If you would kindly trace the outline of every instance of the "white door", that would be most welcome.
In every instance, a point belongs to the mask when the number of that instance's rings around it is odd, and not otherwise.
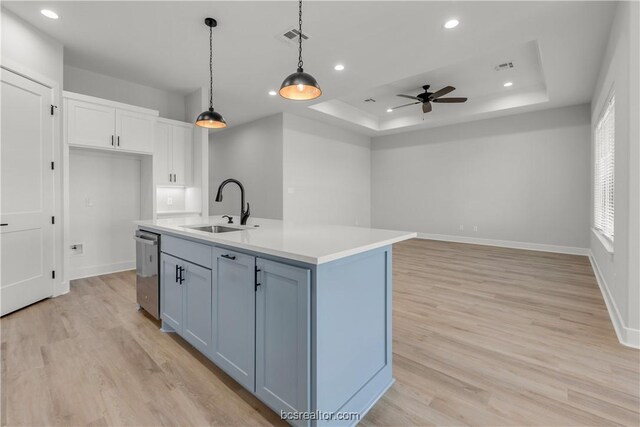
[[[173,126],[173,133],[172,158],[173,165],[174,183],[178,185],[188,185],[190,182],[188,175],[189,168],[187,167],[187,163],[190,151],[191,143],[191,129],[180,126]]]
[[[148,115],[124,110],[116,109],[116,145],[119,149],[141,153],[145,153],[152,154],[154,146],[153,142],[154,136],[154,126],[156,122],[155,117]]]
[[[159,122],[156,124],[155,137],[155,146],[153,159],[156,178],[156,184],[161,185],[168,185],[173,184],[173,174],[171,161],[172,159],[172,126],[168,124]]]
[[[1,316],[53,295],[53,281],[54,227],[51,223],[53,212],[54,173],[50,168],[53,157],[53,118],[50,113],[52,101],[52,90],[44,86],[5,70],[1,70],[1,133],[0,164],[1,168],[0,197],[0,300],[0,314]]]
[[[106,149],[111,148],[115,148],[116,143],[115,124],[115,108],[92,103],[68,99],[66,106],[66,110],[64,114],[67,118],[67,138],[69,144],[102,148]]]

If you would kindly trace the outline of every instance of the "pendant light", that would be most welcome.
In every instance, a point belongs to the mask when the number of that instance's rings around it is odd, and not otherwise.
[[[217,21],[212,18],[206,18],[204,22],[209,27],[210,37],[209,35],[210,47],[210,57],[209,61],[210,81],[210,90],[209,109],[200,114],[197,118],[195,124],[200,127],[209,128],[225,128],[227,125],[221,114],[215,111],[213,105],[213,79],[212,56],[212,29],[217,26]]]
[[[296,72],[288,76],[282,83],[279,93],[282,97],[292,100],[311,100],[319,97],[322,93],[318,83],[313,76],[303,71],[302,48],[302,0],[299,0],[299,21],[298,38],[299,50],[298,67]]]

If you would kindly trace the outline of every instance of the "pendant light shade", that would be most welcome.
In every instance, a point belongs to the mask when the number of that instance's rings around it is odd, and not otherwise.
[[[298,71],[288,76],[283,82],[279,92],[282,97],[292,100],[307,100],[314,99],[320,96],[322,92],[315,78],[311,75],[304,72],[301,67]]]
[[[279,93],[282,97],[292,100],[311,100],[321,96],[322,91],[317,81],[312,75],[305,73],[303,69],[302,50],[302,0],[299,0],[299,21],[298,38],[299,50],[298,67],[296,72],[288,76],[282,83]]]
[[[212,47],[212,29],[217,26],[217,21],[212,18],[206,18],[204,22],[209,27],[210,35],[209,39],[210,43],[210,58],[209,62],[210,80],[210,90],[209,109],[200,114],[197,118],[195,124],[200,127],[212,129],[216,129],[225,128],[227,125],[221,114],[215,111],[213,105],[213,78],[212,55],[213,52]]]
[[[195,124],[200,127],[217,129],[215,128],[226,128],[226,123],[221,114],[217,112],[210,108],[210,109],[200,114],[196,120]]]

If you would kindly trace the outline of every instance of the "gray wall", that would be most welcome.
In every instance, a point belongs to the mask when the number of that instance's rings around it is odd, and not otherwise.
[[[423,233],[584,248],[588,248],[589,198],[589,137],[590,114],[588,104],[407,133],[375,138],[372,143],[372,213],[374,227],[413,230]]]
[[[605,290],[614,306],[610,311],[617,325],[618,332],[623,334],[621,340],[636,346],[640,345],[640,233],[640,127],[638,119],[640,112],[638,97],[640,90],[638,79],[640,68],[638,64],[638,54],[640,47],[638,28],[640,24],[640,5],[636,2],[620,2],[613,24],[609,42],[593,98],[591,115],[594,126],[600,116],[604,104],[611,90],[615,90],[615,190],[614,243],[613,253],[609,253],[593,231],[590,235],[590,246],[595,262],[604,282]]]
[[[119,79],[87,70],[65,65],[64,70],[64,90],[147,108],[158,110],[161,117],[183,121],[187,121],[185,111],[185,95],[177,92],[170,92]]]
[[[212,131],[209,136],[209,211],[211,215],[227,214],[240,215],[240,192],[235,184],[229,184],[224,190],[222,202],[215,202],[215,196],[219,185],[224,179],[235,178],[243,183],[246,193],[246,201],[250,203],[252,216],[256,217],[278,219],[283,219],[282,184],[283,164],[282,141],[282,113],[222,131]]]
[[[284,113],[284,174],[283,178],[284,200],[284,218],[288,221],[328,224],[369,226],[371,215],[371,161],[370,138],[363,135],[295,115]]]

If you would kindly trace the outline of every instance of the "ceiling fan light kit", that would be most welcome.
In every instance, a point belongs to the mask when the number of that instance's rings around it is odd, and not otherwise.
[[[210,48],[209,68],[210,76],[210,88],[209,109],[200,114],[196,119],[195,124],[200,127],[212,129],[216,129],[225,128],[227,125],[221,114],[215,111],[213,105],[213,74],[212,57],[213,53],[212,46],[212,29],[217,26],[217,22],[214,18],[207,17],[204,22],[209,28],[210,36],[209,34]]]
[[[392,110],[418,104],[422,104],[422,112],[425,114],[432,111],[432,106],[431,102],[438,103],[463,103],[467,101],[467,97],[460,97],[440,98],[443,96],[455,90],[455,88],[451,86],[447,86],[435,92],[429,92],[430,85],[423,85],[424,93],[419,94],[416,96],[401,94],[396,95],[399,97],[410,99],[417,101],[391,108]]]
[[[299,0],[299,18],[298,41],[298,66],[296,72],[286,77],[281,86],[279,93],[283,98],[291,100],[311,100],[321,96],[322,91],[317,81],[312,75],[305,73],[303,69],[302,50],[302,0]]]

